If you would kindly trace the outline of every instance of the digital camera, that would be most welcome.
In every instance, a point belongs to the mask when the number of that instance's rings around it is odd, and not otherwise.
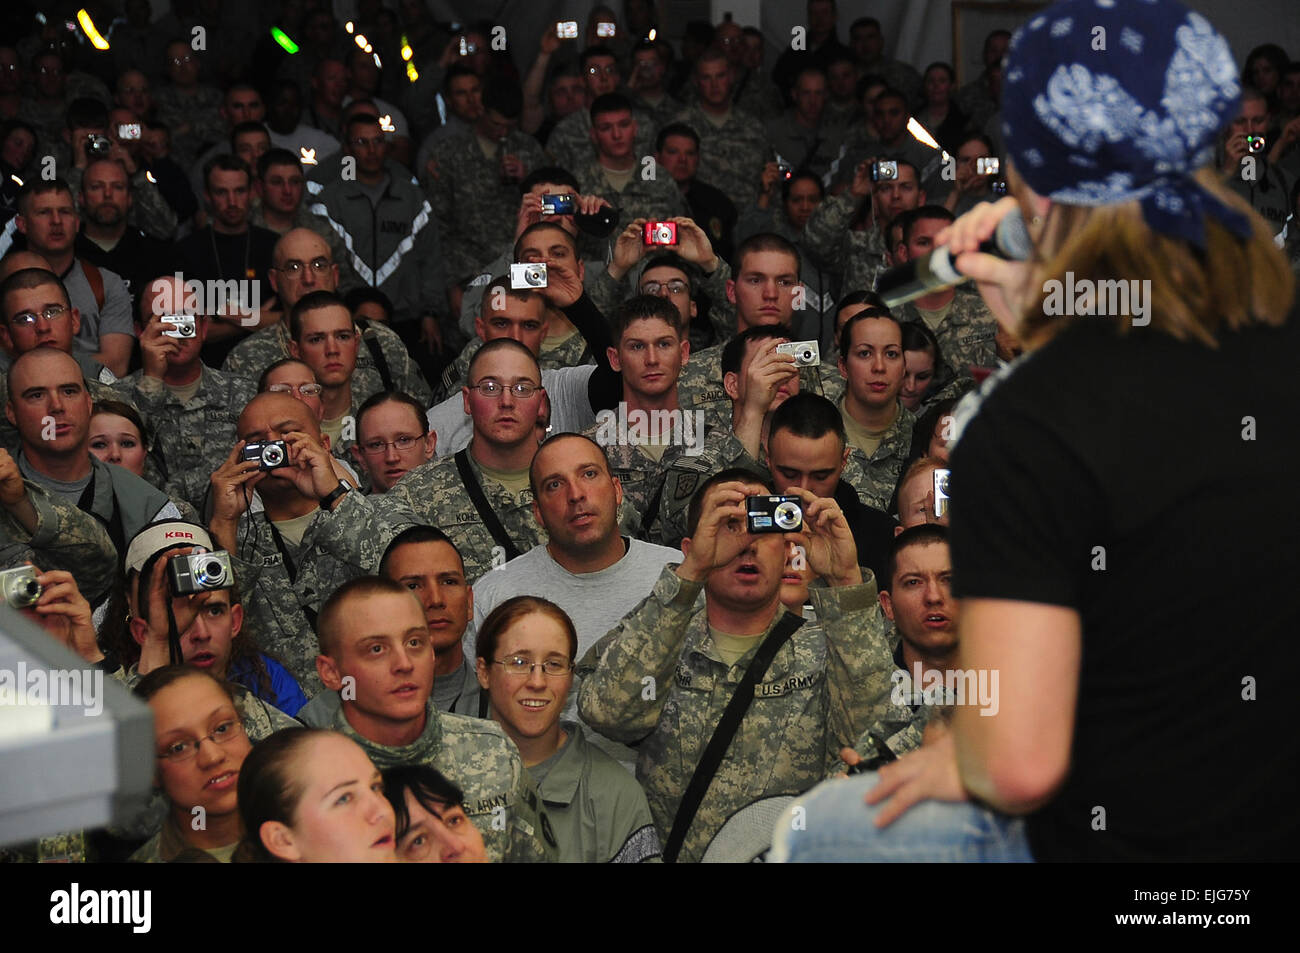
[[[190,339],[196,337],[196,329],[195,318],[190,315],[164,315],[160,317],[160,323],[171,326],[162,332],[163,336],[181,339]]]
[[[803,528],[802,500],[796,496],[751,496],[746,498],[747,510],[747,528],[750,533],[776,533],[797,532]]]
[[[258,462],[261,470],[272,470],[288,465],[287,446],[283,440],[277,440],[260,443],[250,443],[243,448],[241,459],[246,462],[251,461]]]
[[[176,596],[191,595],[207,591],[233,588],[234,580],[229,554],[223,551],[217,551],[175,556],[169,560],[168,569],[172,591]]]
[[[1246,136],[1246,143],[1250,153],[1258,153],[1264,150],[1266,142],[1265,137],[1261,136]]]
[[[655,245],[673,246],[677,244],[677,224],[672,222],[647,222],[644,227],[644,244],[648,246]]]
[[[873,182],[888,181],[898,180],[898,165],[897,161],[891,160],[886,161],[877,161],[872,164],[871,171],[871,178]]]
[[[936,468],[933,475],[934,496],[935,506],[934,510],[936,518],[942,518],[947,514],[949,505],[949,494],[948,490],[950,469],[944,468]]]
[[[34,605],[42,594],[43,588],[37,581],[37,570],[33,566],[26,565],[0,571],[0,594],[9,607],[19,609]]]
[[[110,139],[105,136],[97,134],[91,134],[87,136],[86,152],[88,157],[93,158],[104,158],[108,156],[110,152],[112,144]]]
[[[999,174],[1000,168],[1000,160],[996,157],[980,157],[976,159],[976,171],[977,175],[995,175]]]
[[[794,357],[796,366],[800,367],[821,365],[818,341],[812,339],[808,341],[790,342],[779,344],[776,348],[776,353],[789,354]]]
[[[778,155],[777,160],[778,169],[782,179],[787,181],[792,178],[794,169],[792,164]]]
[[[139,140],[141,137],[141,123],[118,124],[118,138],[125,141],[132,140]]]
[[[596,36],[602,38],[613,38],[616,34],[616,24],[611,22],[598,22],[596,25]]]
[[[537,263],[518,263],[510,265],[510,281],[512,289],[530,289],[548,287],[547,264],[543,262]]]
[[[541,198],[541,215],[555,215],[574,214],[576,207],[575,197],[571,194],[543,194]]]
[[[568,21],[561,21],[556,24],[556,34],[559,39],[576,39],[578,35],[578,25],[576,21],[572,20]]]

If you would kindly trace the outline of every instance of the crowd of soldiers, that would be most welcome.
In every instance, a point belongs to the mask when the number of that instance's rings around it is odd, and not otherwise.
[[[524,72],[490,23],[448,28],[419,3],[363,3],[346,27],[318,3],[178,5],[155,20],[147,0],[129,0],[100,54],[53,18],[0,47],[0,369],[7,405],[0,427],[0,570],[33,572],[39,599],[13,603],[86,661],[129,685],[154,711],[158,785],[147,811],[113,829],[69,832],[5,850],[11,859],[573,861],[751,859],[771,838],[760,806],[800,794],[830,775],[902,755],[944,729],[945,712],[908,689],[916,671],[942,671],[954,661],[959,608],[950,593],[945,486],[953,404],[1021,350],[972,289],[945,287],[891,309],[873,290],[881,273],[925,257],[953,218],[999,196],[1001,62],[1010,34],[990,33],[977,74],[961,87],[947,62],[918,69],[889,57],[879,22],[855,19],[843,44],[834,0],[807,3],[806,42],[766,66],[764,34],[731,21],[688,24],[679,47],[656,37],[653,3],[626,3],[626,23],[601,6],[583,24],[549,24]],[[1221,147],[1225,174],[1256,154],[1263,174],[1232,183],[1280,231],[1297,204],[1300,70],[1273,46],[1248,58],[1242,115]],[[228,577],[187,590],[178,574],[201,554],[227,554]],[[802,515],[786,532],[764,532],[755,504],[781,495]],[[731,718],[738,686],[754,700]]]

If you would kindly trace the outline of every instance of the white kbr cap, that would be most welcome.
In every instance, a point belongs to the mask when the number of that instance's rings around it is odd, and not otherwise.
[[[158,553],[178,546],[201,547],[209,552],[215,548],[207,529],[197,524],[176,520],[166,520],[151,524],[139,531],[129,544],[125,561],[127,571],[140,572],[148,560]]]

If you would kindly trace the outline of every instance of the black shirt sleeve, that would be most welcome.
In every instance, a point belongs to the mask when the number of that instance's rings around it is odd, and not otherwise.
[[[614,346],[605,317],[584,291],[581,297],[562,311],[584,338],[596,364],[596,369],[588,380],[588,396],[593,412],[615,408],[622,397],[622,385],[621,374],[613,370],[608,358],[608,348]]]
[[[1086,461],[1075,452],[1076,441],[1067,442],[1059,423],[1060,411],[1049,421],[1050,395],[1040,394],[1038,380],[1014,372],[987,397],[959,439],[952,456],[950,537],[954,572],[954,594],[961,598],[997,598],[1079,608],[1093,560],[1093,548],[1104,541],[1100,523],[1106,508],[1106,496]]]

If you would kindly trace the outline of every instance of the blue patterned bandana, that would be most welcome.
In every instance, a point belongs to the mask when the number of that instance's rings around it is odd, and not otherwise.
[[[1065,204],[1096,206],[1139,200],[1149,228],[1204,248],[1206,214],[1246,241],[1252,233],[1249,219],[1203,190],[1190,173],[1213,160],[1216,134],[1237,115],[1241,90],[1237,69],[1226,41],[1205,18],[1173,0],[1061,0],[1017,30],[1006,55],[1002,109],[1004,141],[1021,177],[1039,194]]]

